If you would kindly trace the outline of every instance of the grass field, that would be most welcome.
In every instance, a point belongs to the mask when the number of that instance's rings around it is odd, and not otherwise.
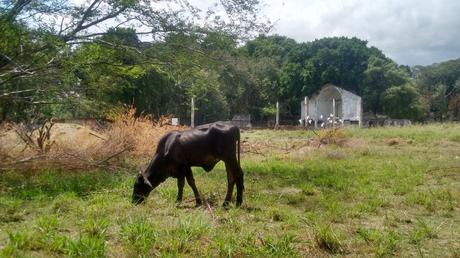
[[[225,169],[222,163],[209,173],[194,168],[195,179],[199,190],[206,200],[206,205],[195,209],[193,193],[186,185],[183,204],[177,208],[175,202],[177,190],[175,180],[170,179],[153,191],[145,205],[132,206],[130,200],[136,169],[120,171],[67,171],[51,170],[31,172],[1,172],[0,177],[0,256],[5,257],[149,257],[153,256],[172,257],[297,257],[344,256],[460,257],[460,124],[446,124],[400,128],[346,129],[340,133],[338,142],[318,146],[315,133],[305,131],[281,131],[261,130],[247,131],[242,134],[243,145],[242,166],[245,173],[245,193],[243,207],[226,210],[221,207],[226,189]]]

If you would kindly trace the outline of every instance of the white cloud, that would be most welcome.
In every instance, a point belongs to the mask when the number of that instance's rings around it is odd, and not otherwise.
[[[419,64],[424,65],[460,57],[460,1],[454,0],[439,0],[435,1],[425,0],[376,0],[372,1],[362,0],[286,0],[282,1],[276,0],[265,0],[267,6],[264,11],[269,18],[277,22],[274,33],[291,37],[301,42],[310,41],[317,38],[337,36],[357,37],[369,41],[369,45],[375,46],[382,50],[385,54],[399,63],[412,65]]]
[[[414,65],[419,64],[425,65],[450,59],[460,58],[460,0],[455,0],[260,0],[264,7],[261,14],[276,22],[274,33],[286,36],[301,42],[310,41],[324,37],[340,36],[357,37],[368,41],[370,45],[379,48],[388,56],[400,64]],[[192,4],[204,10],[211,6],[217,0],[189,0]],[[80,4],[86,0],[71,0]]]

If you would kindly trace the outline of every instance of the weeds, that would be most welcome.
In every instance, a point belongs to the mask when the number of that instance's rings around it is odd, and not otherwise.
[[[422,220],[418,220],[417,224],[416,225],[410,234],[409,238],[411,243],[416,244],[420,244],[422,240],[426,239],[427,238],[431,239],[436,237],[436,233],[434,231],[433,227],[430,226],[426,221]]]
[[[444,212],[448,213],[454,211],[457,204],[456,198],[454,198],[451,191],[441,190],[436,190],[434,191],[431,190],[427,191],[421,191],[415,192],[410,195],[406,198],[406,202],[412,205],[420,205],[424,207],[428,211],[432,213],[437,212]]]
[[[374,229],[359,228],[357,231],[357,234],[364,240],[368,243],[373,243],[377,241],[381,238],[381,233],[378,231]]]
[[[66,254],[71,257],[75,257],[96,258],[105,256],[106,251],[105,240],[102,238],[94,236],[82,235],[76,240],[68,240],[65,248],[66,250]]]
[[[104,218],[98,218],[96,219],[92,218],[87,220],[86,221],[83,226],[83,230],[87,235],[96,237],[101,238],[105,237],[107,229],[109,225],[108,219]]]
[[[9,231],[7,232],[9,240],[8,246],[9,245],[17,249],[25,249],[30,245],[31,237],[29,233],[24,231],[19,231],[13,232]]]
[[[122,225],[122,235],[126,241],[129,247],[133,253],[139,256],[147,256],[155,243],[158,236],[158,234],[155,226],[142,217],[131,220],[126,223]]]
[[[343,253],[344,251],[344,245],[342,241],[340,236],[336,234],[336,232],[332,229],[331,225],[319,225],[315,227],[315,240],[318,246],[323,249],[329,252],[334,253]]]
[[[37,226],[40,232],[44,233],[45,234],[49,234],[55,232],[57,229],[58,223],[58,219],[56,215],[45,215],[47,216],[42,216],[38,217],[37,222]]]
[[[23,212],[20,208],[23,202],[20,200],[12,198],[8,198],[7,196],[0,196],[0,223],[18,222],[23,220],[24,219]]]
[[[261,251],[267,255],[273,257],[295,257],[299,256],[297,252],[293,247],[294,237],[291,235],[282,235],[282,236],[274,238],[270,237],[268,237],[264,239],[260,238],[261,244],[262,242],[263,250]]]
[[[242,247],[242,243],[232,234],[230,234],[225,237],[219,236],[214,239],[213,238],[214,245],[213,243],[214,246],[218,251],[217,255],[220,257],[233,257],[238,256],[237,253],[241,252]],[[250,235],[249,239],[244,239],[242,242],[246,245],[250,244],[251,246],[254,241]]]
[[[379,239],[378,240],[378,247],[377,245],[376,255],[380,257],[387,256],[393,256],[397,249],[398,249],[398,245],[400,240],[400,235],[392,230],[381,235]]]
[[[203,220],[195,218],[186,218],[181,220],[177,226],[170,234],[176,236],[172,240],[172,245],[173,249],[177,250],[180,252],[185,252],[188,248],[189,244],[194,240],[205,234],[209,230],[209,226]]]
[[[49,216],[42,216],[37,219],[37,224],[36,228],[38,229],[36,236],[37,239],[32,244],[35,245],[34,249],[41,249],[48,250],[52,252],[60,253],[64,253],[67,246],[68,240],[66,236],[60,235],[58,231],[59,229],[59,221],[57,215],[53,215]]]
[[[387,231],[381,231],[374,229],[359,228],[357,231],[357,235],[371,245],[374,246],[375,253],[377,257],[391,256],[395,253],[398,248],[400,241],[401,236],[393,230]]]

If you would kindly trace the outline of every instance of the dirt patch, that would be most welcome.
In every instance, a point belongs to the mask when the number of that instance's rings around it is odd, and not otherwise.
[[[277,189],[276,191],[270,190],[263,190],[262,193],[271,194],[286,195],[290,195],[302,193],[302,190],[298,188],[294,187],[285,187],[283,188]]]
[[[289,157],[295,161],[303,161],[311,158],[315,155],[313,154],[318,151],[318,148],[314,146],[304,146],[292,152],[290,152]]]
[[[405,143],[405,141],[403,139],[399,138],[391,138],[387,140],[386,139],[386,143],[388,146],[392,146],[401,145]]]
[[[354,138],[348,138],[344,145],[345,147],[354,148],[363,148],[368,147],[368,143],[364,139]]]
[[[50,140],[55,148],[85,149],[91,146],[103,143],[108,138],[99,133],[88,128],[77,124],[71,124],[57,123],[52,127]],[[0,153],[5,154],[13,158],[32,154],[34,152],[21,138],[18,134],[15,129],[11,128],[9,130],[0,134]],[[31,137],[36,139],[36,133]]]
[[[342,160],[348,158],[348,156],[347,152],[341,149],[335,149],[333,150],[329,150],[325,151],[325,156],[327,159],[336,160]]]
[[[281,188],[278,192],[282,194],[297,194],[302,192],[302,190],[298,188],[292,187],[284,187],[286,188]]]

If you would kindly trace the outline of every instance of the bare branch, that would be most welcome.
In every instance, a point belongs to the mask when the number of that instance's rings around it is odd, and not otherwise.
[[[30,4],[32,0],[17,0],[13,7],[12,7],[9,11],[1,20],[5,19],[7,21],[13,21],[20,13],[26,6]]]
[[[59,36],[62,35],[63,30],[63,26],[65,18],[66,17],[62,17],[60,25],[60,27],[59,31],[57,35]]]
[[[110,42],[105,41],[101,39],[96,39],[95,42],[98,42],[103,44],[108,45],[112,47],[119,48],[130,49],[135,51],[139,54],[143,53],[138,49],[134,47],[118,44],[114,44]]]
[[[2,53],[0,53],[0,55],[4,57],[7,61],[15,66],[16,69],[22,72],[28,73],[27,72],[27,71],[20,65],[14,61],[8,56]]]
[[[74,36],[79,32],[89,28],[105,21],[109,19],[117,17],[119,15],[127,9],[127,6],[123,6],[118,10],[108,14],[98,19],[93,21],[86,24],[83,24],[87,21],[89,13],[94,6],[99,0],[95,0],[92,4],[87,10],[81,19],[73,30],[67,35],[63,37],[63,41],[67,42],[77,37]]]
[[[91,13],[93,9],[93,8],[97,3],[101,1],[102,0],[94,0],[92,4],[87,8],[83,15],[81,19],[77,24],[75,28],[71,33],[71,34],[75,35],[75,34],[82,29],[80,29],[83,25],[83,24],[87,19]]]
[[[0,95],[0,99],[2,97],[7,97],[13,95],[19,94],[27,92],[37,91],[37,89],[25,89],[27,90],[23,90],[8,92],[4,93]]]

